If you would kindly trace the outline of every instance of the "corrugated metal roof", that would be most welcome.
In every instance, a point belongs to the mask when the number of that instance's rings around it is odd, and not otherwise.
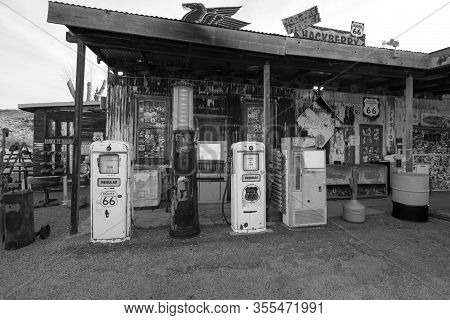
[[[105,9],[74,4],[67,3],[56,1],[50,1],[48,2],[61,4],[71,6],[84,8],[98,10],[102,11],[119,13],[129,15],[140,16],[169,21],[173,21],[185,23],[190,24],[197,24],[199,23],[189,22],[177,19],[141,14],[115,10]],[[283,35],[275,33],[271,33],[258,31],[241,29],[229,29],[232,30],[250,33],[268,35],[281,37],[286,38],[296,38],[295,36],[289,35]],[[364,46],[368,48],[379,49],[383,49],[389,51],[394,51],[394,49],[384,47],[370,46]],[[429,54],[428,53],[417,51],[405,50],[397,49],[397,51],[404,52],[425,54]],[[222,26],[216,26],[204,25],[213,28],[228,29],[230,28],[220,27]],[[310,39],[306,39],[314,41],[321,42],[321,41]],[[323,27],[319,27],[327,29],[329,28]],[[347,44],[342,44],[345,45],[352,46]]]
[[[199,24],[199,23],[185,21],[177,19],[172,18],[168,18],[156,16],[142,14],[125,12],[123,11],[104,9],[95,7],[91,7],[74,4],[65,3],[63,2],[54,1],[50,1],[48,2],[72,6],[103,11],[110,12],[120,13],[122,14],[138,16],[146,17],[158,19],[169,21],[173,21],[185,23],[190,24]],[[206,26],[214,28],[227,29],[239,31],[252,33],[269,35],[282,37],[286,37],[286,35],[283,35],[275,33],[258,32],[258,31],[239,29],[234,29],[217,26],[208,25],[200,24]]]

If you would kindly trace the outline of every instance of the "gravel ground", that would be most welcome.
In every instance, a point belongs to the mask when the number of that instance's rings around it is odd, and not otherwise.
[[[397,220],[387,215],[373,215],[363,224],[349,224],[338,218],[331,219],[326,227],[294,230],[289,230],[278,224],[272,225],[273,233],[247,236],[230,236],[228,225],[203,226],[200,236],[190,239],[176,239],[169,237],[167,228],[135,229],[131,242],[116,244],[89,244],[89,234],[68,237],[69,210],[61,206],[35,209],[36,229],[42,224],[51,223],[53,235],[47,240],[38,240],[30,246],[14,251],[0,251],[0,296],[4,299],[283,299],[450,299],[450,223],[434,220],[421,224]],[[80,223],[90,216],[87,208],[80,211]]]

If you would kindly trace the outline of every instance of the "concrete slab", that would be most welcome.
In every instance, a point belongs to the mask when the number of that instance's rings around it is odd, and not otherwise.
[[[240,233],[232,231],[229,232],[229,235],[232,236],[248,236],[259,235],[268,233],[272,233],[275,232],[271,229],[267,228],[263,231],[252,232],[246,233]]]

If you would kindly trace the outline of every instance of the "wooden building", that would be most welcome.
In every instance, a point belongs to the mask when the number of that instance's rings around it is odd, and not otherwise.
[[[336,133],[325,146],[330,170],[337,162],[342,166],[359,164],[370,168],[370,163],[384,159],[385,155],[401,154],[405,156],[408,170],[412,170],[413,164],[427,162],[431,165],[432,185],[434,189],[449,190],[450,118],[450,101],[445,99],[450,93],[450,47],[430,54],[318,41],[281,35],[229,29],[149,16],[49,2],[48,22],[68,26],[67,41],[78,43],[79,48],[89,47],[109,68],[106,138],[131,142],[136,148],[138,164],[166,164],[170,161],[166,143],[170,135],[171,85],[182,79],[195,84],[194,112],[197,119],[201,140],[226,140],[229,146],[234,141],[248,140],[264,140],[269,160],[274,149],[280,148],[280,137],[301,135],[296,119],[321,95],[333,111],[335,120],[340,122]],[[376,116],[364,113],[365,103],[377,103],[379,110]],[[372,185],[384,185],[387,181],[376,178]],[[312,90],[314,86],[325,88],[319,93]],[[150,114],[150,126],[144,113]],[[375,186],[374,190],[372,195],[380,195]],[[386,185],[381,196],[387,193]]]
[[[18,109],[29,112],[34,113],[34,124],[33,128],[34,132],[33,143],[33,172],[35,177],[44,176],[61,176],[67,174],[70,176],[72,172],[72,163],[71,158],[73,146],[72,147],[73,140],[74,102],[57,102],[53,103],[41,103],[19,104]],[[105,136],[106,122],[106,111],[101,109],[99,101],[90,101],[84,103],[83,112],[82,142],[82,155],[85,156],[90,152],[88,148],[95,136]]]

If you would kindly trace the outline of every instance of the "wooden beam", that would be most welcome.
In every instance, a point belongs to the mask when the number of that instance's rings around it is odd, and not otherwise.
[[[409,172],[413,172],[413,77],[409,74],[406,78],[405,102],[406,106],[406,114],[405,135],[405,139],[406,171]]]
[[[429,67],[431,59],[428,54],[402,51],[397,51],[380,48],[358,46],[354,46],[317,41],[305,39],[293,38],[286,38],[286,55],[305,56],[355,62],[360,63],[367,63],[394,66],[409,68],[425,69]]]
[[[77,47],[77,58],[76,81],[75,106],[74,127],[73,154],[73,164],[72,185],[71,208],[71,225],[70,234],[73,235],[78,233],[79,216],[79,204],[80,182],[81,149],[82,111],[83,113],[84,78],[86,45],[78,38]]]
[[[70,43],[77,43],[77,36],[72,33],[73,32],[68,31],[67,33],[66,31],[66,41]]]

